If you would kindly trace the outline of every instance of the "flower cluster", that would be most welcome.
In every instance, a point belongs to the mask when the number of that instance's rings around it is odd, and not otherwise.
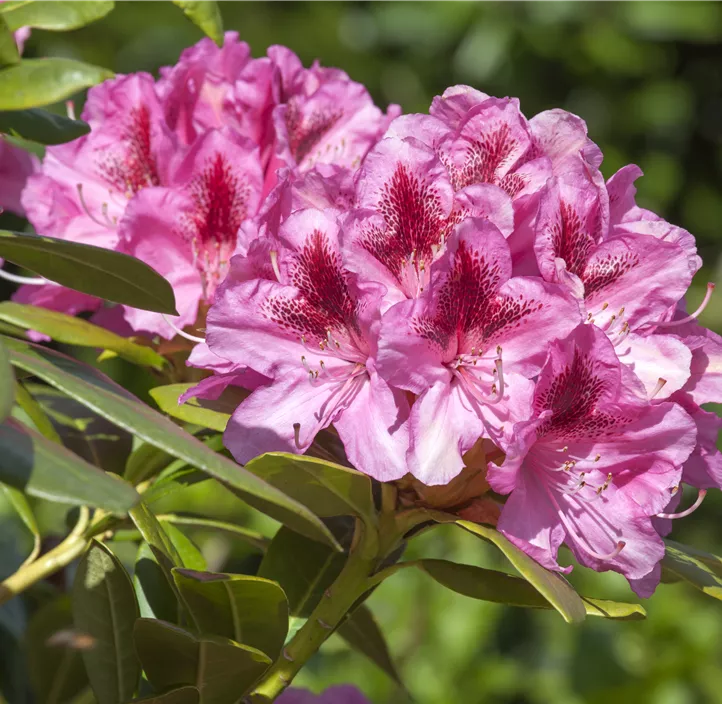
[[[206,341],[195,346],[188,362],[213,373],[189,394],[216,399],[229,384],[251,392],[231,416],[224,444],[241,463],[267,451],[306,452],[322,429],[333,428],[351,465],[380,481],[414,480],[428,486],[446,485],[458,478],[481,440],[489,463],[483,483],[504,499],[497,528],[544,566],[558,571],[557,551],[564,542],[583,566],[621,572],[640,595],[649,595],[658,583],[668,521],[696,508],[708,488],[722,486],[722,457],[715,447],[721,421],[701,406],[719,399],[722,340],[685,312],[684,297],[700,264],[693,236],[636,205],[634,182],[642,172],[630,164],[605,181],[600,172],[602,156],[579,117],[554,109],[527,120],[515,99],[498,99],[461,85],[434,99],[428,115],[383,116],[364,89],[336,69],[302,68],[295,56],[276,46],[265,59],[249,59],[247,47],[229,35],[222,51],[202,41],[156,81],[144,74],[119,78],[91,91],[84,115],[94,128],[87,138],[49,151],[41,174],[32,178],[23,198],[33,224],[44,233],[121,249],[149,262],[174,285],[182,327],[201,321]],[[134,329],[172,338],[174,330],[155,314],[125,309],[125,321]],[[67,310],[87,309],[91,302],[70,303],[49,286],[19,295]],[[701,490],[693,507],[677,512],[683,482]]]
[[[222,49],[206,38],[183,53],[177,65],[162,70],[159,81],[144,73],[118,77],[91,89],[81,117],[91,125],[91,134],[65,145],[49,148],[40,173],[31,177],[21,199],[30,222],[43,234],[115,249],[142,259],[167,278],[174,288],[179,316],[171,325],[159,315],[125,307],[99,312],[98,322],[119,329],[175,337],[174,327],[193,325],[212,301],[216,287],[225,276],[231,256],[247,251],[247,228],[279,174],[290,177],[323,164],[354,170],[398,110],[392,107],[388,117],[375,107],[365,88],[339,70],[319,67],[305,69],[297,57],[285,47],[271,47],[266,58],[254,59],[235,33],[227,33]],[[72,313],[101,309],[101,300],[49,284],[37,288],[23,287],[16,299]]]

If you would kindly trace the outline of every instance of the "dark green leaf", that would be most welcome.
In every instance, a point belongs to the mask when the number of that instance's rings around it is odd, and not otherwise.
[[[114,302],[156,312],[177,315],[173,290],[168,282],[144,262],[122,253],[99,247],[52,238],[0,230],[0,256],[37,274],[67,287]],[[0,71],[0,96],[4,95],[2,87],[2,75],[5,71]]]
[[[688,582],[705,593],[717,599],[722,600],[722,558],[667,539],[665,555],[662,563],[664,568],[681,579]]]
[[[554,608],[528,581],[515,576],[493,570],[436,559],[424,559],[413,563],[420,569],[444,586],[456,592],[472,598],[515,606],[548,609]],[[593,599],[581,597],[587,614],[620,620],[637,620],[645,618],[646,612],[640,605]]]
[[[262,502],[269,515],[332,545],[338,544],[321,520],[304,506],[235,463],[216,453],[168,419],[143,404],[96,371],[90,376],[86,366],[44,348],[4,337],[13,365],[32,373],[143,440],[204,471],[247,496],[256,497],[254,505]]]
[[[337,632],[349,645],[365,655],[392,679],[402,685],[400,677],[391,657],[386,641],[369,608],[362,604],[342,623]]]
[[[178,397],[196,384],[172,384],[155,388],[150,390],[150,394],[161,410],[171,416],[187,422],[193,423],[223,433],[231,414],[213,410],[205,401],[193,398],[182,404],[178,404]]]
[[[135,700],[133,704],[200,704],[200,693],[194,686],[184,686],[159,695],[149,697],[141,699]]]
[[[199,691],[202,704],[235,704],[272,662],[259,650],[222,638],[209,636],[196,636],[172,624],[157,620],[139,619],[135,626],[135,637],[136,649],[146,675],[153,686],[160,691],[185,685],[194,685]]]
[[[203,571],[207,569],[207,564],[201,552],[191,539],[189,538],[171,522],[160,519],[159,521],[162,527],[175,549],[180,559],[183,566],[192,570],[198,570]]]
[[[224,637],[256,648],[275,660],[280,653],[288,630],[288,606],[284,592],[276,583],[262,578],[240,575],[232,575],[181,569],[174,569],[173,573],[177,587],[196,624],[200,631]]]
[[[23,1],[18,2],[7,2],[0,5],[0,13],[13,31],[25,26],[52,31],[67,31],[82,27],[103,17],[113,9],[114,2],[95,0],[91,1],[85,0],[81,2],[69,0],[57,1],[37,0]]]
[[[64,445],[73,452],[95,466],[106,471],[121,474],[132,448],[133,439],[130,434],[118,428],[104,418],[93,413],[75,400],[48,386],[39,384],[28,384],[26,388],[41,407]]]
[[[151,618],[159,619],[175,623],[179,621],[180,607],[177,596],[168,579],[168,574],[159,564],[156,555],[147,543],[141,542],[135,564],[133,582],[137,597],[141,616]]]
[[[307,617],[323,596],[324,592],[340,574],[347,557],[330,549],[325,545],[309,539],[285,527],[281,527],[269,546],[258,571],[259,576],[279,583],[286,595],[291,615]]]
[[[4,494],[7,499],[13,507],[22,521],[33,537],[34,547],[29,559],[33,559],[39,555],[41,547],[41,537],[38,525],[32,510],[26,498],[21,491],[15,488],[4,484],[0,484],[0,493]]]
[[[35,428],[45,437],[55,443],[62,444],[62,441],[53,424],[42,407],[30,393],[24,384],[20,383],[16,385],[15,399],[18,405],[30,420]]]
[[[4,346],[0,343],[0,422],[4,421],[10,414],[14,404],[15,390],[15,380],[8,354]]]
[[[44,145],[55,145],[65,143],[76,139],[90,132],[90,126],[83,121],[75,120],[37,108],[18,111],[8,111],[0,112],[0,133],[9,134]]]
[[[139,499],[137,493],[127,484],[99,470],[68,450],[12,419],[8,419],[0,427],[0,480],[32,496],[70,505],[88,505],[119,513],[126,513]]]
[[[77,636],[83,637],[74,630],[70,596],[63,595],[38,609],[33,616],[28,627],[25,641],[30,681],[36,693],[38,702],[47,703],[56,702],[61,703],[70,701],[88,686],[88,679],[82,659],[81,651],[73,646],[72,639]]]
[[[94,639],[93,647],[83,651],[82,655],[93,691],[99,704],[124,704],[133,697],[140,677],[140,665],[133,648],[133,625],[140,614],[131,581],[120,562],[106,546],[94,540],[89,549],[80,561],[72,589],[73,618],[76,629]]]
[[[246,466],[247,470],[255,474],[274,486],[283,487],[283,491],[307,507],[317,515],[323,517],[354,515],[363,519],[368,525],[376,524],[376,514],[372,494],[370,477],[359,472],[327,461],[311,457],[282,453],[267,453],[250,461]]]
[[[169,571],[171,567],[184,567],[183,563],[173,543],[155,516],[145,503],[142,502],[129,511],[129,515],[144,539],[154,551],[157,557],[159,552],[166,560],[159,560],[162,566],[167,565]],[[173,579],[169,572],[169,580]]]
[[[20,62],[20,58],[16,42],[12,32],[2,15],[0,13],[0,69]]]
[[[149,347],[136,344],[127,339],[79,318],[48,309],[6,301],[0,304],[0,319],[15,325],[44,334],[58,342],[68,344],[109,350],[135,364],[144,365],[160,370],[166,365],[165,359]]]
[[[219,46],[223,46],[223,26],[221,14],[217,2],[205,0],[173,0],[174,4],[183,10],[184,14]]]
[[[13,65],[0,70],[0,110],[20,110],[47,105],[66,99],[75,93],[113,77],[113,73],[107,69],[66,58],[40,58],[38,59],[24,59]]]
[[[581,598],[567,581],[561,575],[548,571],[505,538],[502,534],[490,527],[467,521],[460,520],[456,523],[466,530],[496,545],[510,562],[520,573],[562,616],[569,623],[582,621],[585,617],[587,611]]]

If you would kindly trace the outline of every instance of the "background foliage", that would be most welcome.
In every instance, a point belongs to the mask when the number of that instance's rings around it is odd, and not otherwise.
[[[400,102],[405,111],[426,111],[432,97],[453,83],[466,82],[493,95],[517,95],[527,116],[551,107],[563,107],[584,117],[605,154],[605,176],[631,160],[648,172],[639,184],[640,203],[696,234],[706,267],[697,277],[697,301],[707,280],[719,281],[722,163],[722,4],[693,2],[567,3],[225,3],[221,5],[225,27],[238,30],[258,57],[272,43],[286,44],[307,63],[318,57],[324,65],[340,67],[368,86],[378,103]],[[405,569],[381,586],[368,603],[383,627],[411,693],[419,704],[468,702],[551,703],[600,702],[674,704],[722,701],[722,673],[719,644],[722,640],[722,606],[686,585],[663,585],[647,605],[648,621],[623,623],[589,619],[580,626],[567,626],[556,613],[515,609],[467,599],[442,588],[420,572]],[[175,62],[180,51],[203,35],[168,2],[122,2],[106,19],[68,34],[34,31],[24,56],[67,56],[121,72],[150,70]],[[338,639],[331,639],[295,682],[317,690],[333,682],[355,681],[376,703],[404,701],[394,682]],[[496,566],[496,553],[462,531],[440,528],[412,543],[410,552],[486,566]],[[241,503],[222,488],[208,489],[206,481],[153,505],[158,514],[181,510],[241,521]],[[259,552],[218,532],[187,530],[201,547],[210,569],[235,571],[260,560]],[[675,538],[714,553],[722,549],[719,525],[722,497],[712,494],[697,513],[676,526]],[[10,573],[21,561],[32,538],[0,495],[0,570]],[[14,602],[0,608],[0,691],[9,692],[23,679],[16,663],[2,656],[25,627]],[[577,569],[570,580],[591,596],[628,600],[629,591],[618,575],[587,575]],[[104,370],[141,395],[151,382],[135,368],[116,359],[101,363]],[[65,510],[48,503],[38,517],[44,535],[65,534]],[[722,305],[716,297],[701,321],[721,332]],[[255,513],[246,524],[271,535],[273,523]],[[112,548],[132,565],[136,552],[116,541]],[[3,226],[12,226],[10,215],[2,215]]]

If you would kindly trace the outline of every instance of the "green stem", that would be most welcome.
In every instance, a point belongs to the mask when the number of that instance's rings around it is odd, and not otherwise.
[[[37,582],[53,574],[67,565],[83,553],[88,542],[85,533],[89,520],[89,510],[85,507],[81,507],[79,520],[71,533],[58,546],[30,564],[24,566],[0,584],[0,605],[8,601]]]
[[[376,544],[376,536],[372,535],[361,522],[357,520],[356,531],[347,562],[336,580],[327,591],[304,625],[295,635],[284,649],[282,655],[265,675],[252,694],[264,697],[269,701],[274,701],[284,690],[308,660],[336,629],[359,597],[367,591],[369,578],[373,571],[378,559],[374,551],[369,551],[369,545]]]

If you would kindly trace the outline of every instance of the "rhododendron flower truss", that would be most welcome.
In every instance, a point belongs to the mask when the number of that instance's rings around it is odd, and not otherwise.
[[[611,343],[596,326],[581,326],[566,340],[553,344],[534,393],[532,418],[515,426],[515,439],[502,466],[489,465],[488,480],[495,491],[509,496],[503,508],[498,526],[505,535],[546,567],[559,570],[556,552],[563,541],[570,547],[579,562],[598,571],[613,570],[623,573],[640,596],[650,596],[659,579],[659,562],[664,554],[664,545],[653,524],[653,518],[664,511],[680,485],[683,464],[694,450],[696,433],[694,422],[679,405],[667,402],[650,405],[638,380],[617,358]]]
[[[412,443],[409,453],[409,470],[426,484],[445,484],[463,468],[462,456],[484,433],[504,448],[511,437],[513,424],[528,417],[534,385],[529,379],[539,371],[551,341],[567,335],[581,320],[578,304],[563,288],[528,277],[511,278],[511,259],[508,244],[496,227],[486,220],[470,218],[460,224],[450,239],[446,254],[431,267],[431,284],[418,299],[398,303],[383,318],[378,367],[381,374],[391,383],[419,394],[412,408],[410,423]]]
[[[333,423],[344,444],[348,458],[355,467],[381,480],[396,479],[406,473],[405,452],[408,445],[407,427],[408,403],[402,391],[391,388],[376,372],[375,362],[383,287],[372,282],[363,282],[344,268],[339,245],[339,229],[335,211],[302,210],[289,217],[280,228],[279,249],[272,251],[278,280],[237,278],[233,270],[246,267],[243,256],[234,257],[228,279],[222,284],[207,319],[207,343],[211,352],[224,359],[244,365],[273,380],[256,390],[236,409],[226,429],[225,444],[241,463],[267,451],[303,452],[310,446],[317,432]]]

